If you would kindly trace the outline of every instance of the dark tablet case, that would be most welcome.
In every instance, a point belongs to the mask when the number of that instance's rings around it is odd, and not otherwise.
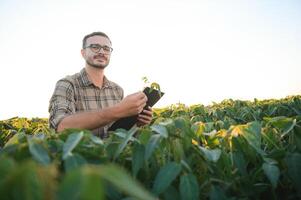
[[[128,130],[136,124],[137,120],[137,115],[132,116],[123,118],[122,118],[113,123],[111,127],[107,130],[112,131],[113,131],[119,128],[122,128]],[[159,101],[159,100],[163,95],[164,93],[157,90],[146,87],[143,91],[146,95],[148,99],[145,108],[149,106],[152,107],[155,103]]]

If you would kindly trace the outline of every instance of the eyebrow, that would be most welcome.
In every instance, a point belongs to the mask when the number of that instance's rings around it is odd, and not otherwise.
[[[107,47],[111,47],[107,45],[102,45],[95,43],[97,44],[93,43],[87,46],[89,46],[96,45],[94,46],[98,45],[97,46]]]

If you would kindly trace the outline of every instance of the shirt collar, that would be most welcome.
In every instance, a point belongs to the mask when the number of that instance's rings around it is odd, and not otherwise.
[[[80,74],[81,80],[83,85],[86,86],[94,85],[92,81],[90,80],[88,75],[84,67],[80,72]],[[110,81],[105,77],[107,76],[104,76],[103,84],[103,88],[110,87],[112,87],[112,85]]]

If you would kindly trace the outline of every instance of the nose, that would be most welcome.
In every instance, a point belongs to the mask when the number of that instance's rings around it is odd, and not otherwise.
[[[102,47],[100,47],[100,49],[98,53],[99,54],[105,54],[104,48]]]

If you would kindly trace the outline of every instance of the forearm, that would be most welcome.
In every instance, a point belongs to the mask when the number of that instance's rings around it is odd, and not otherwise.
[[[59,124],[57,130],[59,132],[67,128],[79,128],[92,130],[106,125],[120,118],[120,110],[118,106],[116,105],[117,106],[110,107],[95,111],[85,112],[78,113],[70,115],[64,118]]]
[[[136,115],[141,112],[146,104],[147,98],[143,92],[137,92],[128,96],[120,102],[112,107],[104,108],[103,109],[94,111],[77,113],[70,115],[66,117],[58,124],[57,131],[59,132],[67,128],[79,128],[92,130],[106,125],[123,117]]]

